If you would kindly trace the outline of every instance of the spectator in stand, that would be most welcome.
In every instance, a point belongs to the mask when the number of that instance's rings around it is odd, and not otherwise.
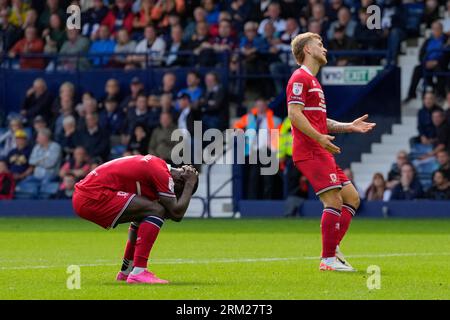
[[[425,197],[426,199],[435,200],[450,200],[450,184],[448,176],[446,176],[444,172],[439,170],[438,170],[433,173],[433,177],[432,178],[433,184],[431,188],[425,193]]]
[[[206,13],[206,22],[209,24],[219,23],[218,22],[220,12],[219,7],[215,0],[202,0],[202,7],[205,9]]]
[[[99,126],[99,121],[97,113],[90,113],[86,115],[85,120],[86,124],[86,128],[79,133],[76,138],[77,143],[75,144],[78,146],[83,146],[86,150],[90,158],[100,157],[103,161],[107,161],[109,156],[110,150],[110,144],[109,137],[107,131]]]
[[[152,23],[152,9],[154,8],[155,2],[154,0],[141,0],[140,3],[140,7],[138,12],[134,18],[133,23],[133,27],[135,31],[142,32],[146,26]]]
[[[70,116],[74,116],[75,114],[74,108],[74,104],[73,100],[68,97],[64,97],[61,101],[61,108],[58,116],[55,120],[54,124],[54,128],[53,132],[55,137],[58,137],[64,131],[63,128],[63,121],[65,117]]]
[[[161,112],[167,112],[171,113],[173,117],[176,117],[176,111],[174,107],[174,99],[173,99],[171,94],[163,93],[160,97]]]
[[[209,37],[210,39],[209,32],[209,28],[207,22],[198,22],[196,25],[196,29],[194,34],[189,42],[189,47],[198,58],[198,64],[205,66],[214,65],[215,58],[212,50],[210,50]]]
[[[179,95],[181,93],[185,93],[189,95],[190,97],[190,101],[195,107],[203,94],[203,90],[200,86],[201,78],[200,79],[200,74],[195,71],[189,71],[187,75],[186,81],[187,87],[179,91]]]
[[[237,33],[236,30],[234,30],[232,22],[232,18],[229,12],[225,11],[221,11],[219,15],[219,19],[217,24],[215,24],[209,25],[209,35],[212,37],[217,37],[219,34],[219,28],[220,22],[225,21],[231,22],[231,30],[230,34],[234,37]]]
[[[396,65],[398,53],[400,49],[400,44],[406,37],[406,11],[402,6],[401,0],[385,0],[382,13],[381,26],[383,30],[383,35],[387,41],[387,45],[388,55],[386,63]]]
[[[77,29],[71,29],[67,31],[67,42],[66,40],[61,48],[60,54],[74,55],[78,55],[87,53],[89,49],[89,40],[81,35]],[[58,68],[68,71],[74,71],[77,67],[77,62],[79,70],[85,70],[89,68],[89,63],[87,59],[83,57],[79,58],[73,57],[67,57],[62,59]]]
[[[128,0],[115,0],[114,6],[108,12],[105,18],[103,19],[102,24],[107,26],[111,34],[114,35],[122,28],[126,29],[127,31],[131,33],[133,28],[133,14],[131,10],[131,6]]]
[[[432,34],[421,46],[419,54],[419,65],[415,66],[412,76],[407,97],[404,102],[406,103],[416,98],[416,91],[420,80],[423,76],[424,67],[428,72],[435,71],[443,71],[447,67],[443,65],[443,51],[432,51],[438,49],[442,49],[446,46],[447,37],[443,32],[443,27],[441,22],[437,21],[432,24]],[[435,86],[439,96],[443,98],[445,95],[445,79],[442,77],[438,77],[438,82]],[[432,77],[428,77],[424,80],[429,84],[433,84]]]
[[[213,72],[208,72],[205,76],[205,83],[206,89],[199,101],[199,105],[202,116],[202,120],[203,130],[207,130],[212,128],[217,129],[224,130],[229,127],[228,124],[228,105],[226,99],[226,92],[220,84],[219,76]]]
[[[12,117],[9,121],[9,127],[7,131],[0,135],[0,159],[6,157],[10,151],[14,149],[16,146],[16,141],[15,136],[18,131],[23,129],[23,125],[21,119],[17,117]]]
[[[340,9],[345,8],[344,1],[345,0],[330,0],[327,7],[326,14],[329,19],[330,22],[334,22],[334,21],[338,20],[338,17]]]
[[[176,96],[177,92],[176,87],[177,81],[176,74],[170,71],[164,74],[162,79],[162,83],[161,87],[158,88],[151,93],[159,96],[165,94],[169,94],[172,98],[173,100]]]
[[[37,11],[33,9],[29,9],[26,14],[26,17],[24,22],[22,25],[22,31],[25,31],[26,28],[31,27],[36,27],[38,34],[40,33],[40,29],[38,23],[38,17],[39,19],[38,13]]]
[[[421,198],[423,195],[423,188],[418,178],[417,180],[415,169],[413,165],[409,163],[402,164],[401,170],[400,183],[395,186],[392,191],[390,200],[413,200]]]
[[[356,42],[351,38],[346,35],[345,31],[345,27],[340,25],[336,25],[334,30],[334,34],[333,39],[329,42],[328,50],[339,51],[346,51],[357,50],[358,46]],[[358,57],[349,55],[350,56],[340,56],[336,58],[336,66],[358,65],[359,61]]]
[[[51,131],[45,128],[39,130],[37,134],[36,144],[33,149],[29,161],[30,165],[34,167],[33,174],[24,179],[18,186],[22,184],[31,184],[35,186],[37,194],[39,194],[39,190],[46,184],[54,181],[57,177],[61,159],[61,147],[55,142],[51,141]]]
[[[61,48],[63,44],[66,40],[66,33],[63,26],[61,18],[57,13],[50,15],[49,27],[43,31],[42,36],[45,40],[45,44],[44,51],[46,53],[57,53]]]
[[[123,67],[128,70],[132,66],[127,65],[127,57],[136,50],[136,41],[130,39],[129,33],[126,29],[122,29],[117,32],[116,37],[116,45],[114,51],[115,55],[112,62],[113,66],[119,67]]]
[[[104,109],[100,112],[99,119],[100,126],[108,131],[110,135],[115,136],[119,136],[122,132],[124,125],[124,115],[122,111],[119,107],[118,102],[116,99],[110,97],[105,100],[105,105]]]
[[[252,8],[252,4],[250,1],[240,0],[233,0],[229,2],[228,11],[230,13],[234,26],[236,30],[242,30],[245,22],[251,20],[249,19],[251,12]]]
[[[329,28],[329,21],[327,15],[326,17],[326,12],[324,4],[320,2],[319,2],[312,5],[312,13],[311,18],[308,19],[308,23],[309,22],[313,20],[317,22],[320,26],[320,28],[321,32],[319,33],[325,41],[326,44],[328,40],[326,36],[326,32]]]
[[[214,52],[218,53],[222,53],[229,52],[233,50],[237,47],[237,43],[236,39],[232,34],[232,28],[230,20],[223,20],[219,22],[218,36],[210,38],[210,42],[209,43],[210,49],[214,50]]]
[[[436,134],[436,138],[432,140],[433,150],[426,154],[421,156],[419,160],[424,160],[429,159],[432,161],[434,161],[436,154],[440,151],[450,151],[450,125],[446,122],[444,111],[439,108],[433,111],[431,116],[433,125],[435,129]]]
[[[59,88],[59,96],[54,100],[52,105],[51,108],[51,115],[50,120],[56,119],[58,116],[62,107],[62,101],[65,100],[70,100],[74,105],[75,103],[75,88],[74,84],[68,81],[63,83],[62,83],[60,87]]]
[[[21,27],[23,24],[26,18],[27,12],[30,8],[28,4],[24,1],[20,0],[12,0],[11,3],[11,11],[9,17],[9,19],[10,23],[17,27]]]
[[[41,115],[39,115],[35,117],[33,121],[33,135],[31,140],[34,141],[36,140],[38,132],[43,129],[48,129],[48,123],[46,119]]]
[[[268,51],[269,45],[267,41],[261,36],[257,34],[258,25],[256,22],[250,21],[245,23],[244,28],[244,34],[240,41],[240,53],[242,54],[244,67],[247,73],[252,74],[259,73],[263,72],[264,68],[263,58],[263,54]]]
[[[19,40],[21,36],[21,32],[20,28],[10,23],[10,20],[8,18],[8,9],[0,9],[0,19],[1,23],[0,34],[0,47],[1,51],[5,52],[9,52],[13,45]]]
[[[148,102],[149,112],[148,110],[149,116],[147,126],[148,131],[149,135],[151,135],[154,128],[155,128],[159,125],[159,121],[161,112],[161,107],[159,97],[155,95],[149,95],[148,97],[147,104]]]
[[[158,0],[154,6],[152,10],[152,19],[159,29],[166,28],[170,26],[171,21],[170,21],[172,17],[178,17],[184,14],[185,8],[185,1],[181,0]]]
[[[78,132],[76,130],[76,121],[75,117],[70,115],[65,117],[62,122],[63,126],[63,132],[61,132],[59,136],[56,137],[56,140],[60,145],[62,149],[63,157],[64,158],[70,157],[75,149],[77,136]]]
[[[275,28],[275,31],[280,34],[284,32],[286,28],[286,22],[285,20],[281,18],[281,8],[279,3],[277,2],[271,2],[269,5],[265,16],[268,17],[261,21],[261,22],[258,29],[258,33],[263,36],[265,26],[268,22],[272,23]]]
[[[145,126],[148,125],[150,115],[148,109],[147,97],[145,93],[141,93],[137,96],[136,103],[136,107],[128,110],[126,124],[127,128],[126,132],[129,136],[132,134],[135,127],[139,124],[141,124]]]
[[[258,134],[260,129],[270,130],[278,128],[282,120],[275,116],[269,108],[266,100],[260,98],[255,103],[255,107],[251,109],[248,113],[235,122],[234,128],[243,130],[254,129],[256,133],[247,137],[245,151],[246,161],[248,168],[244,171],[248,172],[247,183],[247,199],[273,199],[275,192],[275,176],[269,175],[261,175],[261,168],[266,167],[259,162],[256,164],[251,164],[252,157],[258,157],[252,153],[255,152],[262,153],[269,156],[275,151],[275,147],[276,141],[271,140],[271,136],[262,135]],[[256,146],[255,141],[256,135],[259,138]]]
[[[150,135],[148,131],[144,125],[138,124],[134,129],[129,143],[127,147],[127,152],[133,155],[143,155],[147,154],[149,142],[150,140]]]
[[[425,0],[425,8],[423,17],[423,21],[426,25],[427,28],[430,28],[433,22],[440,19],[439,6],[439,4],[437,0]]]
[[[419,136],[412,140],[416,143],[420,143],[424,145],[431,145],[436,136],[436,130],[432,122],[431,114],[435,110],[440,108],[436,103],[436,99],[433,92],[426,92],[423,98],[423,107],[419,110],[418,115],[418,128]]]
[[[144,32],[144,39],[137,44],[136,48],[135,53],[140,54],[129,57],[127,62],[139,65],[144,69],[148,63],[149,66],[157,66],[161,65],[166,48],[166,44],[162,38],[158,37],[156,28],[152,25],[150,25],[145,27]]]
[[[182,26],[178,25],[171,28],[171,37],[169,42],[167,46],[167,51],[168,55],[165,61],[165,66],[169,67],[180,66],[184,66],[187,64],[189,56],[183,54],[179,54],[179,52],[183,52],[187,51],[189,47],[188,44],[182,41],[183,37],[183,31]]]
[[[450,0],[447,0],[446,5],[446,10],[444,14],[443,20],[441,21],[443,25],[444,31],[444,33],[448,36],[450,36]]]
[[[119,81],[117,79],[111,78],[110,80],[109,78],[105,85],[105,95],[102,101],[102,106],[100,107],[104,107],[104,103],[108,98],[116,100],[119,104],[122,102],[123,98],[121,90]]]
[[[81,20],[83,24],[82,29],[82,35],[88,38],[90,38],[93,33],[97,32],[100,25],[108,13],[108,7],[104,5],[103,0],[92,0],[92,7],[83,12]]]
[[[396,160],[396,162],[391,165],[391,168],[388,174],[388,181],[386,185],[388,189],[392,189],[400,182],[401,172],[401,167],[409,161],[407,152],[403,150],[402,150],[397,153]]]
[[[67,174],[73,175],[77,182],[85,177],[89,173],[90,169],[89,158],[86,151],[83,147],[80,146],[75,148],[72,156],[64,162],[59,171],[59,176],[62,180]]]
[[[26,119],[29,124],[31,124],[34,118],[38,115],[46,116],[46,117],[50,116],[51,112],[50,112],[53,99],[51,94],[48,89],[45,80],[41,78],[37,78],[33,83],[33,86],[27,90],[25,99],[22,104],[21,111],[21,115]]]
[[[33,169],[29,164],[29,161],[31,153],[31,148],[28,144],[26,131],[22,130],[17,130],[15,133],[16,147],[9,152],[6,158],[7,163],[11,173],[12,173],[15,180],[17,182],[21,181],[32,173]]]
[[[126,114],[127,113],[129,109],[131,109],[135,108],[137,96],[139,94],[144,92],[144,85],[141,80],[137,77],[133,77],[130,83],[130,95],[126,96],[121,103],[119,107],[121,112],[125,113]]]
[[[338,19],[330,24],[327,34],[328,39],[329,41],[334,39],[335,37],[335,31],[336,27],[342,27],[344,28],[344,32],[347,37],[351,38],[354,36],[354,32],[357,25],[357,24],[352,18],[350,10],[346,7],[343,7],[339,9],[338,14]]]
[[[14,198],[15,182],[12,173],[9,171],[7,163],[5,160],[0,160],[0,200],[10,200]]]
[[[26,28],[24,37],[20,40],[13,46],[9,52],[9,56],[12,58],[20,57],[20,61],[19,64],[21,69],[43,69],[45,65],[45,62],[43,58],[35,57],[21,57],[21,55],[34,54],[42,54],[44,50],[44,42],[38,36],[36,27],[30,26]]]
[[[436,159],[439,165],[439,170],[443,172],[446,177],[450,180],[450,159],[449,152],[444,150],[440,150],[442,151],[437,152]]]
[[[47,0],[46,5],[44,11],[39,14],[39,18],[38,23],[40,29],[45,29],[49,27],[50,25],[51,15],[55,14],[59,16],[61,20],[64,20],[65,16],[66,16],[64,10],[61,8],[59,0]]]
[[[385,195],[386,187],[386,183],[384,179],[383,174],[379,173],[375,173],[373,177],[372,182],[368,188],[367,189],[365,195],[365,199],[369,201],[380,201],[385,200],[384,195]]]
[[[194,9],[193,16],[194,19],[188,22],[188,23],[184,29],[183,41],[187,43],[192,40],[192,38],[196,32],[198,24],[201,22],[206,23],[206,17],[207,13],[206,13],[205,9],[199,6]]]
[[[116,44],[115,40],[111,39],[108,27],[104,25],[99,27],[98,32],[92,34],[92,39],[91,45],[89,50],[89,54],[98,55],[90,59],[93,66],[98,67],[103,67],[109,64],[111,55],[114,53]]]
[[[189,133],[192,137],[194,133],[194,121],[200,120],[201,115],[199,114],[198,110],[191,102],[191,98],[189,94],[184,92],[179,92],[177,96],[177,103],[180,109],[179,115],[177,120],[177,124],[178,128],[184,130],[185,134]]]
[[[56,199],[63,200],[67,200],[72,198],[75,188],[76,179],[75,178],[72,174],[66,174],[63,178],[62,189],[58,190],[57,194],[53,197]]]
[[[172,164],[171,158],[171,154],[172,150],[177,143],[176,141],[172,141],[171,137],[174,130],[178,128],[176,126],[173,122],[171,113],[167,112],[162,112],[160,116],[160,126],[154,129],[150,140],[148,153],[159,157],[163,159],[167,162]]]
[[[354,39],[359,46],[359,50],[377,50],[382,49],[384,45],[383,40],[382,31],[378,29],[371,29],[367,28],[367,23],[369,16],[367,12],[367,8],[364,7],[359,9],[359,22],[355,28]],[[375,57],[363,57],[365,64],[372,64],[374,65],[379,64],[379,58]]]

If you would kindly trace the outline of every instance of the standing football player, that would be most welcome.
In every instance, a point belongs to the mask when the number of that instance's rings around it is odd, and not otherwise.
[[[83,180],[76,184],[72,201],[75,213],[82,218],[95,223],[106,229],[114,228],[119,224],[131,222],[122,267],[117,276],[117,281],[127,281],[127,283],[153,283],[165,284],[169,281],[160,279],[146,269],[150,252],[163,224],[166,219],[181,221],[188,207],[190,200],[198,185],[198,172],[192,167],[172,168],[163,160],[155,156],[149,155],[144,156],[138,155],[113,160],[96,168],[86,176]]]
[[[349,227],[351,220],[359,206],[360,202],[358,193],[351,182],[336,163],[333,155],[341,152],[340,148],[331,142],[336,138],[328,134],[357,132],[365,133],[373,129],[376,124],[365,122],[369,115],[363,116],[350,123],[343,123],[328,119],[324,94],[321,86],[316,76],[321,66],[327,63],[326,50],[319,35],[308,32],[296,36],[292,41],[291,46],[292,52],[297,62],[301,67],[292,74],[287,86],[287,98],[288,112],[293,128],[293,159],[296,166],[310,182],[324,206],[321,222],[322,242],[322,252],[319,270],[342,271],[354,271],[339,249],[339,245]]]

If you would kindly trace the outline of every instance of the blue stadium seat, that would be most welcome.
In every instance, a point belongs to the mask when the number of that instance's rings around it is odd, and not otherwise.
[[[16,186],[15,194],[15,198],[18,199],[33,199],[37,197],[38,191],[38,184],[34,183],[22,182]]]
[[[39,197],[41,199],[48,199],[50,198],[58,192],[59,187],[59,183],[57,182],[52,182],[50,183],[43,183],[41,186]]]

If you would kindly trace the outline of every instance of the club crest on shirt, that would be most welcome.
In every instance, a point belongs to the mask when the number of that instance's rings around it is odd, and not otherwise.
[[[169,177],[169,181],[168,186],[169,189],[173,194],[174,190],[174,182],[172,177]]]
[[[303,88],[303,83],[294,82],[293,84],[293,88],[292,90],[294,95],[301,95]]]
[[[336,183],[337,182],[337,178],[336,174],[332,173],[331,175],[330,173],[330,178],[332,183]]]

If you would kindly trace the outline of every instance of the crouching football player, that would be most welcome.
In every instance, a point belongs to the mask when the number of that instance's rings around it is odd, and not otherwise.
[[[160,279],[146,269],[150,252],[161,228],[166,218],[178,222],[182,220],[187,209],[191,198],[198,185],[198,173],[193,167],[171,168],[163,159],[150,155],[143,156],[139,155],[112,160],[98,167],[87,175],[83,180],[76,184],[72,202],[75,213],[82,218],[95,223],[106,229],[113,228],[122,223],[131,223],[121,271],[117,274],[117,280],[132,283],[168,283],[168,281]]]

